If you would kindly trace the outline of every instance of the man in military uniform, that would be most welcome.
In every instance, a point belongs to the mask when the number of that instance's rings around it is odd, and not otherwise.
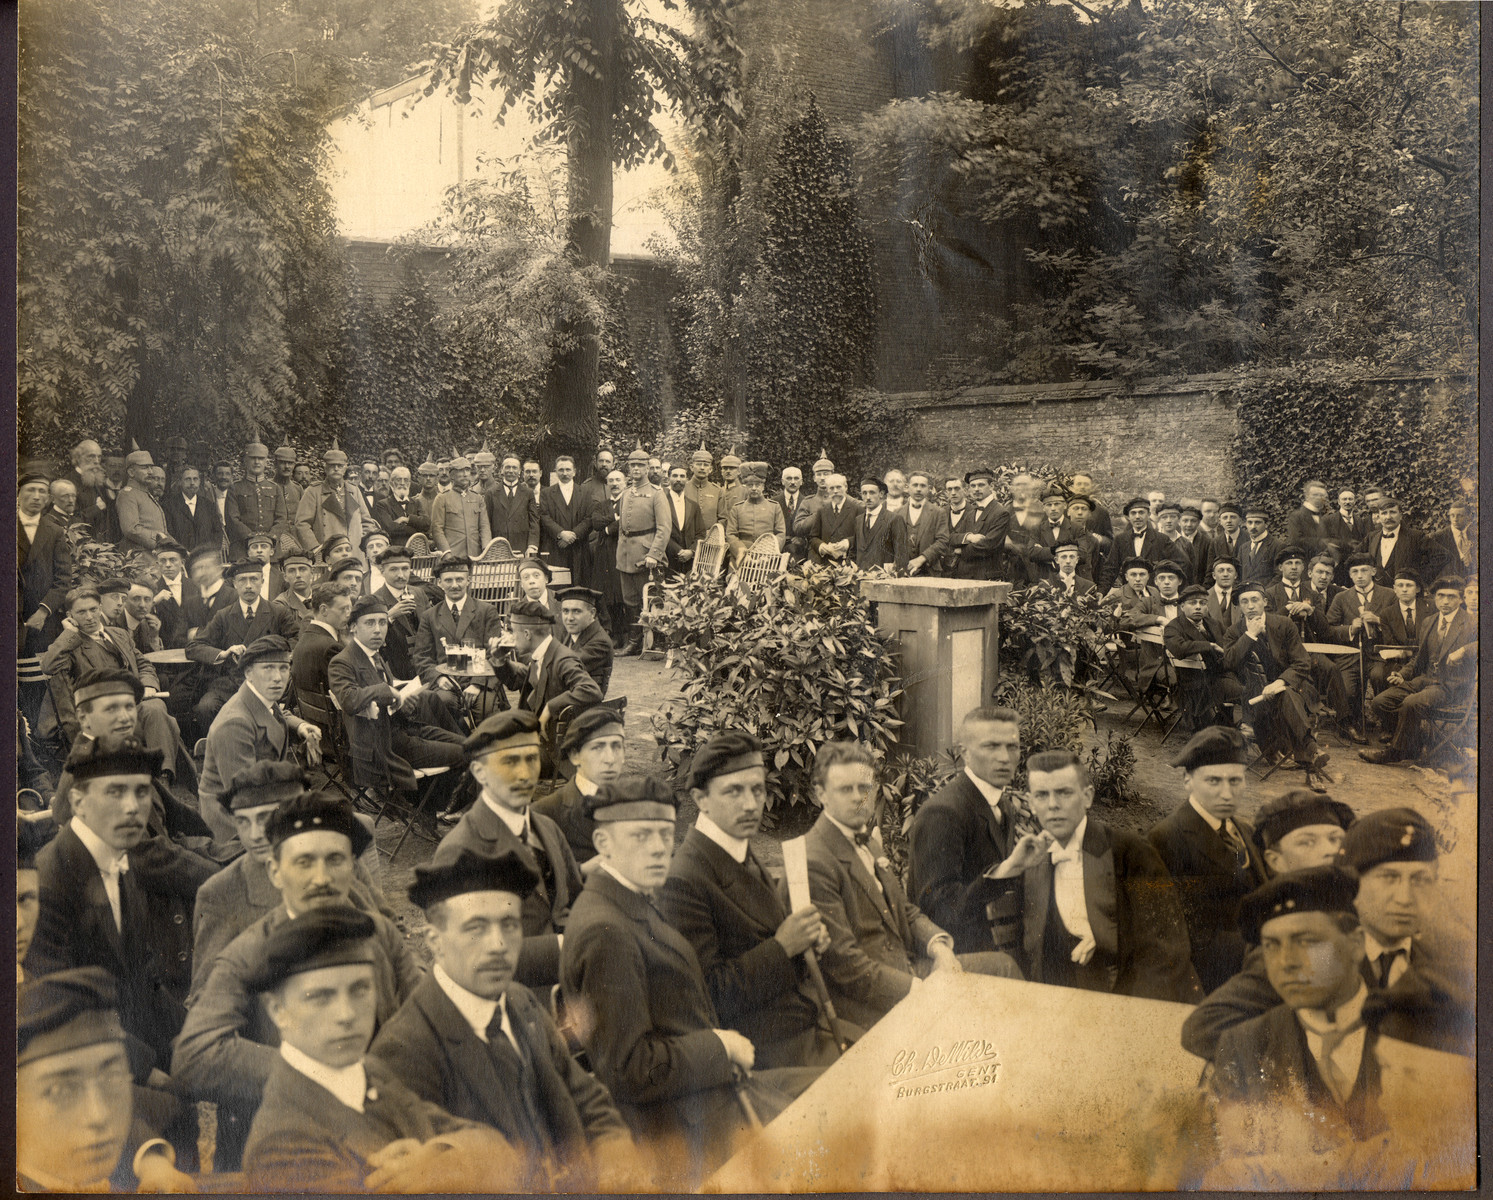
[[[736,454],[734,444],[725,456],[721,458],[722,494],[721,512],[723,521],[734,506],[745,498],[746,490],[739,476],[744,461]]]
[[[713,462],[711,454],[702,442],[701,447],[692,454],[690,462],[691,475],[685,486],[684,495],[699,507],[703,522],[707,527],[717,522],[724,522],[727,514],[722,508],[722,489],[708,480]]]
[[[344,483],[348,456],[338,448],[335,438],[331,447],[323,456],[323,482],[306,487],[301,497],[296,514],[296,533],[304,549],[314,552],[333,534],[344,534],[352,544],[361,544],[363,516],[359,502],[349,499],[349,492],[356,493],[356,488],[348,489]]]
[[[464,457],[455,457],[449,465],[453,489],[437,496],[431,509],[431,537],[436,547],[443,552],[450,552],[475,559],[481,555],[491,537],[486,504],[483,496],[472,487],[472,463]]]
[[[267,478],[269,455],[267,447],[256,439],[245,448],[245,478],[233,484],[230,489],[230,501],[227,507],[230,557],[236,560],[245,556],[249,536],[254,533],[267,533],[277,537],[288,530],[289,523],[284,494],[278,484]]]
[[[475,481],[472,487],[477,494],[483,497],[494,481],[495,469],[497,465],[496,457],[489,448],[485,439],[479,450],[473,455],[471,460],[475,471]]]
[[[616,565],[629,625],[629,639],[621,651],[624,656],[641,654],[643,638],[640,622],[643,588],[649,574],[665,565],[670,519],[668,505],[662,489],[649,483],[646,478],[649,457],[639,444],[628,458],[629,484],[620,497],[619,524]]]
[[[740,477],[746,489],[745,498],[732,506],[727,516],[726,533],[728,552],[733,563],[739,561],[752,547],[758,538],[765,534],[774,534],[780,552],[785,543],[787,531],[783,512],[777,503],[766,499],[764,493],[768,464],[760,462],[744,463]]]
[[[115,502],[122,538],[121,548],[127,552],[136,549],[153,550],[159,541],[170,538],[164,511],[158,501],[146,488],[146,478],[153,464],[150,453],[137,448],[125,458],[129,482],[119,492]]]
[[[274,481],[281,489],[284,496],[288,526],[293,524],[303,489],[293,480],[297,464],[296,452],[287,439],[275,450],[273,455],[275,476]]]

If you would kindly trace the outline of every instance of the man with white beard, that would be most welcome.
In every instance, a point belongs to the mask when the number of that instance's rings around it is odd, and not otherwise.
[[[413,533],[428,532],[430,526],[429,515],[419,501],[411,496],[411,476],[407,467],[397,466],[391,471],[389,492],[375,502],[372,515],[389,538],[391,546],[402,548]]]

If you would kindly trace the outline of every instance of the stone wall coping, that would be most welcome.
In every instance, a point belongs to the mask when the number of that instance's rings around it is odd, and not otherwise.
[[[861,582],[862,593],[868,599],[879,602],[941,608],[984,607],[1004,603],[1012,586],[1003,582],[938,578],[898,578],[894,579],[866,579]]]

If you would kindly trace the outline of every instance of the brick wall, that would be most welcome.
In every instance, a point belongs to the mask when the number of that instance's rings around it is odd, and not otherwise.
[[[907,413],[903,439],[897,446],[863,446],[864,464],[880,473],[893,465],[930,471],[942,476],[961,475],[972,467],[1025,460],[1067,470],[1087,469],[1094,475],[1096,491],[1112,508],[1142,489],[1161,489],[1169,497],[1230,496],[1235,483],[1229,447],[1237,426],[1226,376],[1199,376],[1128,392],[1115,384],[1095,382],[978,388],[954,398],[908,392],[892,398]]]

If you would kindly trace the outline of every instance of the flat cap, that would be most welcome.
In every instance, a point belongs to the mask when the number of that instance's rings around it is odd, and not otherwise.
[[[1278,876],[1244,897],[1239,908],[1238,927],[1247,944],[1260,944],[1262,927],[1276,918],[1310,912],[1357,915],[1354,903],[1357,892],[1357,880],[1352,874],[1334,866],[1324,866],[1295,871]]]
[[[472,569],[472,562],[469,557],[449,550],[441,556],[433,572],[436,578],[450,571],[462,571],[470,573]]]
[[[386,546],[390,541],[389,535],[381,528],[375,527],[366,531],[363,535],[361,545],[362,549],[367,551],[370,543],[378,539],[383,539]]]
[[[32,470],[21,473],[18,477],[17,484],[18,490],[34,483],[45,484],[50,484],[50,477],[42,472]]]
[[[724,731],[714,735],[696,750],[691,762],[688,783],[691,789],[705,789],[714,777],[754,767],[765,767],[761,741],[752,734],[742,731]]]
[[[597,704],[583,711],[570,722],[565,735],[558,749],[563,756],[579,750],[604,731],[613,728],[621,731],[625,725],[622,713],[606,704]]]
[[[1262,503],[1251,503],[1244,506],[1243,514],[1245,517],[1254,516],[1260,516],[1268,518],[1270,514]]]
[[[376,962],[372,939],[376,929],[372,917],[350,906],[332,905],[314,908],[276,926],[266,937],[258,957],[244,978],[245,989],[251,993],[261,993],[272,990],[294,975],[327,967]]]
[[[339,794],[327,792],[304,792],[283,802],[267,822],[265,834],[272,848],[276,848],[290,838],[307,833],[322,832],[339,833],[349,838],[355,858],[360,856],[372,842],[372,836],[360,820],[349,802]]]
[[[538,742],[538,720],[535,714],[525,709],[510,709],[495,713],[483,720],[463,742],[462,746],[466,761],[471,762],[483,757],[502,745],[511,742]]]
[[[755,478],[765,482],[769,474],[769,464],[759,461],[751,461],[743,464],[739,477],[743,480]]]
[[[1205,766],[1224,764],[1246,765],[1248,757],[1244,736],[1237,730],[1224,726],[1213,725],[1200,730],[1191,737],[1172,761],[1172,766],[1189,772]]]
[[[1290,560],[1297,559],[1305,562],[1308,556],[1304,548],[1296,545],[1289,545],[1280,549],[1275,556],[1274,562],[1277,567]]]
[[[131,586],[129,581],[119,576],[111,576],[97,583],[97,590],[100,595],[119,594],[128,593]]]
[[[66,760],[65,769],[72,777],[75,783],[81,783],[97,778],[111,776],[141,775],[154,778],[160,771],[163,759],[161,752],[149,748],[135,738],[126,738],[122,742],[106,747],[102,741],[94,741],[83,747],[75,747]]]
[[[168,537],[158,542],[153,552],[157,555],[168,552],[173,552],[179,555],[185,560],[187,556],[187,549],[179,542]]]
[[[673,821],[677,813],[677,804],[671,790],[661,780],[642,776],[631,776],[601,785],[593,795],[584,798],[583,815],[598,823],[631,820],[660,820]]]
[[[526,557],[519,562],[515,573],[521,575],[523,571],[532,569],[541,571],[547,580],[553,580],[552,572],[548,564],[538,557]]]
[[[1174,512],[1180,515],[1182,509],[1179,503],[1172,501],[1164,501],[1157,506],[1157,515],[1167,512]]]
[[[108,695],[127,694],[132,696],[137,704],[143,700],[144,692],[143,684],[137,676],[126,670],[115,668],[107,668],[88,671],[78,677],[73,686],[73,698],[75,705],[94,700]]]
[[[1213,568],[1222,565],[1232,566],[1238,573],[1241,569],[1239,561],[1231,556],[1225,555],[1221,555],[1214,559],[1212,565]]]
[[[1439,853],[1435,831],[1421,814],[1407,807],[1396,807],[1367,813],[1355,821],[1345,837],[1343,851],[1344,863],[1361,875],[1384,862],[1437,862]]]
[[[313,555],[296,545],[282,552],[276,560],[277,564],[283,567],[292,562],[303,562],[310,567],[314,561]]]
[[[552,625],[554,620],[554,614],[541,603],[527,599],[518,599],[510,605],[508,615],[510,624],[539,625]]]
[[[1406,580],[1412,582],[1416,585],[1417,590],[1421,589],[1422,583],[1421,577],[1418,572],[1411,568],[1405,567],[1401,567],[1395,571],[1393,577],[1394,581]]]
[[[539,875],[514,848],[497,855],[482,854],[462,846],[454,854],[438,852],[429,863],[414,868],[414,881],[408,889],[409,902],[422,909],[427,909],[440,902],[456,896],[473,892],[496,891],[510,893],[522,899],[530,895],[539,883]]]
[[[888,489],[884,481],[873,476],[868,475],[862,478],[859,486],[863,489],[867,486],[871,486],[876,488],[880,494],[884,496],[888,493]]]
[[[1072,551],[1076,553],[1081,553],[1080,548],[1077,542],[1071,539],[1066,539],[1053,544],[1052,551],[1054,555],[1064,551]]]
[[[292,654],[290,643],[284,638],[273,634],[261,636],[247,645],[238,662],[239,669],[244,669],[259,661],[290,662]]]
[[[298,764],[290,760],[284,761],[266,759],[255,762],[236,774],[230,782],[228,791],[219,798],[231,812],[279,804],[299,797],[307,791],[308,777]]]
[[[1093,512],[1095,505],[1093,500],[1089,495],[1075,493],[1068,498],[1068,505],[1081,504]]]
[[[349,619],[349,625],[370,614],[388,614],[388,607],[382,599],[375,595],[361,595],[354,600]]]
[[[1262,850],[1276,846],[1284,836],[1297,829],[1315,825],[1335,825],[1346,831],[1354,824],[1355,814],[1348,805],[1304,788],[1293,788],[1279,796],[1270,798],[1260,807],[1255,820],[1254,839]]]
[[[562,603],[567,600],[579,600],[590,604],[593,608],[599,606],[603,598],[602,593],[594,589],[578,584],[572,584],[556,590],[554,596],[557,603]]]
[[[264,567],[263,563],[243,559],[225,565],[223,576],[225,580],[230,582],[238,576],[250,574],[257,575],[262,574]]]
[[[1187,579],[1189,574],[1186,568],[1173,560],[1161,559],[1152,566],[1152,574],[1154,579],[1164,574],[1170,574],[1181,580]]]
[[[17,998],[17,1066],[96,1044],[125,1041],[127,1037],[117,1014],[117,993],[113,977],[102,967],[84,967],[59,971],[30,980],[20,986]]]

